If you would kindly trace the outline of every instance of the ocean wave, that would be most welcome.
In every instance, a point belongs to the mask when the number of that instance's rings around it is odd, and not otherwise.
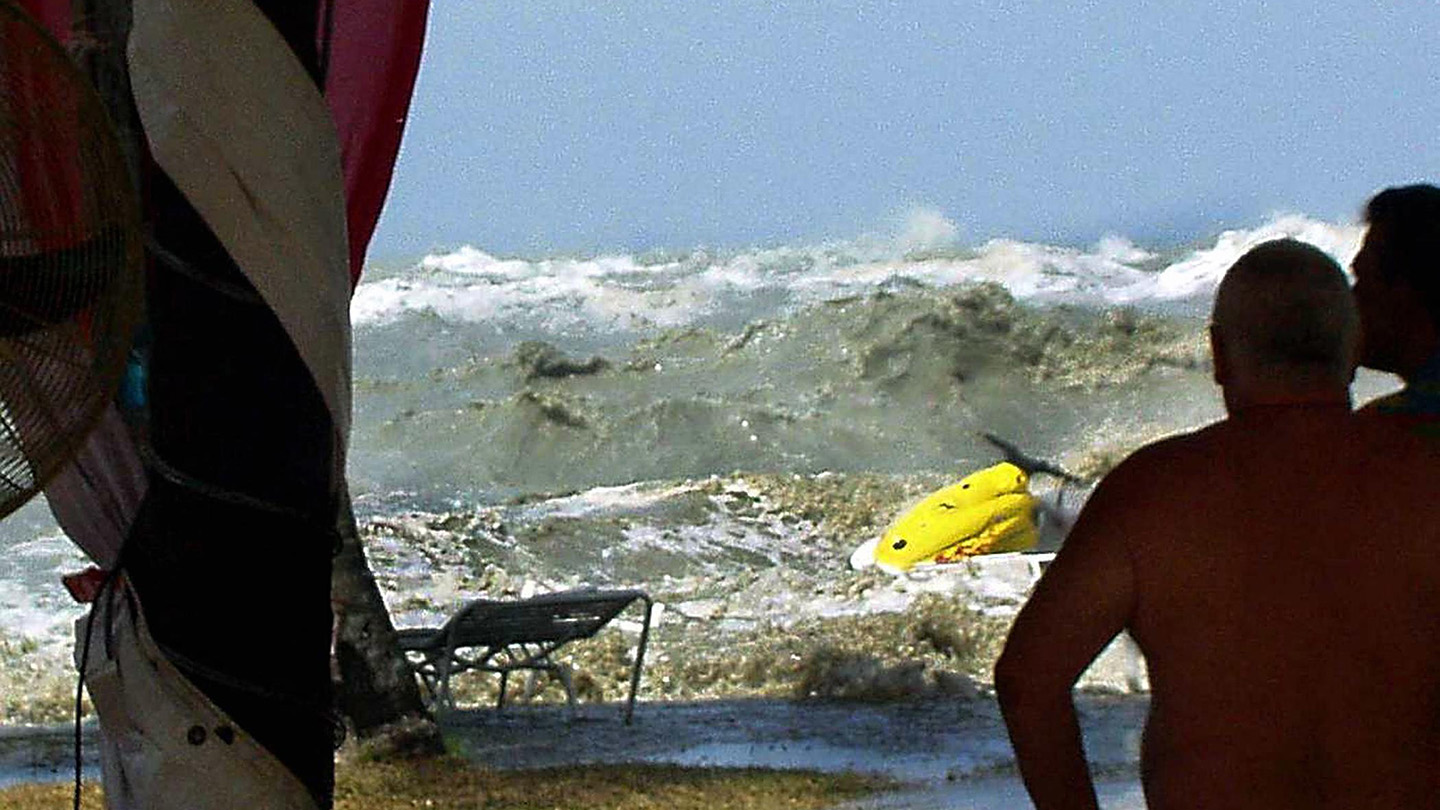
[[[725,474],[738,470],[810,473],[822,470],[896,472],[961,468],[991,452],[975,436],[982,431],[1018,437],[1045,453],[1083,451],[1099,441],[1093,431],[1103,424],[1109,443],[1133,430],[1183,429],[1217,414],[1200,320],[1118,308],[1097,311],[1038,306],[1018,300],[1001,284],[990,282],[941,288],[911,287],[813,303],[783,317],[751,321],[734,329],[688,326],[603,346],[550,338],[493,343],[482,356],[459,351],[448,366],[432,368],[433,345],[454,346],[457,337],[442,330],[380,330],[358,336],[355,435],[351,466],[354,491],[414,490],[442,499],[578,490],[637,481]],[[383,354],[408,359],[386,364],[371,358]]]
[[[1168,300],[1211,295],[1225,271],[1247,251],[1258,244],[1275,239],[1292,238],[1311,244],[1330,254],[1347,269],[1362,241],[1364,227],[1360,225],[1340,225],[1318,221],[1299,215],[1290,214],[1277,217],[1259,228],[1248,230],[1228,230],[1219,235],[1211,246],[1196,250],[1190,255],[1168,266],[1147,283],[1142,283],[1110,298],[1113,303],[1136,303],[1149,299]]]
[[[678,255],[610,255],[537,259],[499,258],[472,246],[426,257],[407,272],[359,285],[352,306],[352,320],[361,328],[390,325],[414,313],[429,313],[448,323],[526,323],[556,330],[581,329],[628,331],[702,324],[724,313],[744,310],[750,316],[776,315],[819,300],[889,288],[919,286],[936,288],[976,282],[998,282],[1019,300],[1093,306],[1161,304],[1208,297],[1225,270],[1247,249],[1269,239],[1289,237],[1313,243],[1347,266],[1359,246],[1362,225],[1326,222],[1297,214],[1278,214],[1257,227],[1229,230],[1189,248],[1161,250],[1143,247],[1120,235],[1108,235],[1086,249],[998,238],[970,248],[956,242],[956,228],[938,213],[922,209],[913,213],[895,236],[724,253],[699,249]]]

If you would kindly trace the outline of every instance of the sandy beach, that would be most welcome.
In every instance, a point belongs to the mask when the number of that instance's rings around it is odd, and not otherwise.
[[[996,704],[989,696],[966,701],[912,701],[883,704],[771,700],[738,700],[641,704],[632,726],[625,726],[612,706],[588,706],[576,714],[560,707],[508,708],[500,715],[488,710],[465,712],[447,719],[447,728],[469,756],[498,767],[530,767],[579,763],[644,762],[707,766],[752,766],[871,773],[899,779],[904,789],[862,803],[865,808],[926,808],[930,807],[1029,808],[1014,767],[1014,761]],[[1089,694],[1078,699],[1092,769],[1099,775],[1106,808],[1143,807],[1136,775],[1140,734],[1149,696]]]
[[[989,696],[961,701],[912,701],[878,703],[760,699],[641,703],[632,725],[625,725],[616,704],[584,705],[574,711],[558,705],[508,706],[502,713],[487,709],[461,710],[443,718],[447,735],[466,757],[501,770],[571,765],[644,762],[707,767],[747,766],[877,774],[898,780],[902,788],[861,802],[849,810],[890,810],[953,807],[1004,810],[1028,808],[996,705]],[[1135,773],[1140,729],[1149,700],[1145,695],[1085,694],[1078,699],[1092,767],[1098,776],[1106,808],[1143,808]],[[7,729],[0,737],[0,786],[20,781],[62,781],[71,777],[71,729],[63,725],[28,729]],[[94,776],[95,729],[87,724],[86,745],[87,774]]]
[[[717,602],[716,615],[703,615],[696,602],[672,600],[651,641],[633,725],[624,725],[620,709],[638,631],[627,619],[562,656],[584,687],[578,710],[567,709],[559,689],[542,678],[537,691],[521,687],[502,713],[492,710],[494,677],[477,675],[461,687],[462,707],[441,719],[452,747],[476,763],[502,770],[618,763],[646,763],[719,768],[748,766],[882,775],[899,781],[903,789],[876,798],[864,807],[1027,808],[1001,717],[985,679],[1006,615],[1021,601],[1035,574],[1024,555],[1000,555],[921,580],[867,578],[844,587],[865,586],[865,596],[850,597],[897,611],[825,617],[823,607],[845,596],[788,582],[761,580]],[[1135,648],[1122,639],[1102,656],[1083,679],[1079,702],[1092,766],[1103,778],[1107,807],[1142,807],[1135,778],[1139,733],[1149,701]],[[61,723],[47,726],[0,725],[0,783],[65,781],[72,774],[72,727]],[[744,613],[770,605],[807,606],[814,618],[783,626],[739,622]],[[97,742],[93,721],[86,721],[86,773],[95,777]],[[972,611],[982,606],[999,612],[989,620]]]

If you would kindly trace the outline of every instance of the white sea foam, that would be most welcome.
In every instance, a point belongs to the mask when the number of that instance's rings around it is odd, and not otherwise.
[[[1123,264],[1131,265],[1149,261],[1153,259],[1155,254],[1136,245],[1128,239],[1122,236],[1114,234],[1107,234],[1100,239],[1091,251],[1096,255],[1107,260]]]
[[[603,513],[622,511],[639,511],[697,488],[695,484],[657,484],[653,482],[636,482],[624,485],[594,487],[581,492],[548,500],[534,508],[536,515],[564,517],[583,517]]]
[[[5,631],[45,642],[48,647],[68,640],[70,624],[84,612],[84,608],[73,603],[60,585],[60,575],[83,569],[88,562],[82,553],[62,534],[56,530],[3,547],[7,563],[0,567],[0,625]]]
[[[1292,238],[1312,244],[1332,255],[1343,267],[1347,267],[1358,250],[1364,231],[1363,226],[1327,223],[1292,214],[1278,216],[1259,228],[1251,230],[1232,230],[1223,232],[1210,247],[1200,249],[1167,267],[1157,275],[1130,288],[1116,291],[1110,300],[1118,302],[1137,302],[1147,300],[1172,300],[1211,294],[1227,268],[1249,249],[1263,242],[1280,238]]]
[[[1161,255],[1119,235],[1107,235],[1088,249],[996,238],[966,252],[955,246],[956,226],[936,210],[916,209],[893,238],[770,248],[717,256],[701,251],[670,261],[646,262],[627,255],[531,260],[498,258],[472,246],[428,257],[402,275],[359,285],[351,308],[357,327],[391,324],[411,312],[429,312],[449,323],[503,323],[515,321],[560,331],[575,328],[607,330],[681,326],[693,323],[757,293],[768,294],[777,304],[795,306],[840,295],[861,293],[895,284],[943,286],[976,281],[999,282],[1019,299],[1101,306],[1173,302],[1210,296],[1224,271],[1244,252],[1260,242],[1285,236],[1313,243],[1347,266],[1357,249],[1364,229],[1361,225],[1320,221],[1296,214],[1278,214],[1256,228],[1229,230],[1164,264]]]
[[[360,285],[352,302],[352,320],[358,325],[381,325],[395,321],[408,312],[429,312],[449,322],[500,322],[519,317],[558,331],[581,324],[624,328],[636,325],[638,320],[663,326],[681,325],[705,307],[706,301],[693,287],[674,286],[649,289],[621,279],[632,274],[655,274],[661,270],[635,264],[631,257],[535,262],[496,259],[469,247],[445,256],[427,256],[413,273]]]
[[[959,227],[937,210],[923,207],[914,209],[907,216],[899,241],[899,245],[903,251],[931,250],[954,244],[959,234]]]

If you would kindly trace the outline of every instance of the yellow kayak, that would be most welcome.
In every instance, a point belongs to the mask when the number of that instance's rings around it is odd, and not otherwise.
[[[903,574],[918,565],[951,563],[982,554],[1021,551],[1033,548],[1039,538],[1035,520],[1036,502],[1028,489],[1029,475],[1019,467],[1007,461],[970,474],[959,482],[932,493],[904,513],[879,537],[862,544],[850,557],[851,566],[858,569],[874,566],[893,574]]]

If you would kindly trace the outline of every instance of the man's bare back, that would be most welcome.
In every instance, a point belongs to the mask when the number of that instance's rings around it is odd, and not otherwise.
[[[1440,505],[1429,470],[1440,470],[1440,461],[1426,445],[1372,420],[1356,419],[1342,407],[1285,408],[1258,407],[1202,432],[1149,448],[1108,480],[1109,542],[1123,543],[1132,559],[1135,589],[1130,630],[1147,658],[1153,691],[1142,762],[1147,797],[1153,807],[1412,807],[1433,805],[1440,797],[1440,634]]]
[[[1148,664],[1153,698],[1142,751],[1142,778],[1151,808],[1405,808],[1440,805],[1440,496],[1440,446],[1394,422],[1350,413],[1344,365],[1354,338],[1349,316],[1328,325],[1305,320],[1350,303],[1337,267],[1311,249],[1284,244],[1257,250],[1250,266],[1237,262],[1229,298],[1216,304],[1216,371],[1231,417],[1222,423],[1139,450],[1105,477],[1015,623],[996,673],[996,685],[1027,787],[1039,809],[1096,806],[1069,689],[1095,656],[1123,627],[1136,639]],[[1314,354],[1304,340],[1265,344],[1265,328],[1295,312],[1300,320],[1269,335],[1324,334],[1328,364],[1286,363],[1285,357]]]

